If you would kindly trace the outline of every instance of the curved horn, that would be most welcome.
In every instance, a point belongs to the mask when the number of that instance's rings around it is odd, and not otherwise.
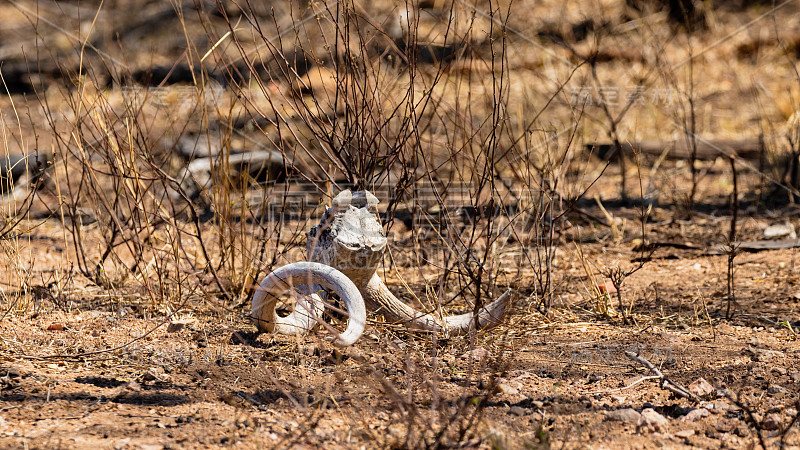
[[[335,291],[345,303],[349,316],[348,324],[346,330],[337,336],[334,343],[340,346],[352,345],[363,333],[366,321],[366,312],[363,297],[353,282],[335,268],[320,263],[308,262],[296,262],[276,269],[263,280],[253,296],[251,314],[261,332],[273,332],[283,334],[305,334],[316,325],[323,310],[323,301],[310,287],[303,293],[307,294],[300,298],[295,309],[289,316],[282,318],[276,314],[276,307],[279,296],[288,289],[298,284],[318,284]]]
[[[384,314],[389,321],[407,324],[411,327],[434,332],[463,333],[475,329],[476,323],[474,313],[468,313],[452,316],[445,316],[443,322],[431,315],[419,312],[398,299],[388,288],[378,275],[374,274],[364,289],[365,297],[371,309],[380,314]],[[490,328],[498,325],[502,320],[509,307],[511,296],[510,288],[496,300],[479,310],[477,324],[479,328]]]

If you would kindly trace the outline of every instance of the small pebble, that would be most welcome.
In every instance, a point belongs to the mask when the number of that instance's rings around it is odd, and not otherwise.
[[[772,372],[780,376],[786,375],[787,371],[785,368],[775,366],[777,367],[771,367],[771,372]]]
[[[636,424],[638,425],[641,419],[641,414],[635,410],[630,408],[608,411],[604,414],[607,420],[623,422]]]
[[[706,397],[717,391],[708,381],[701,377],[696,380],[688,386],[689,391],[699,397]]]
[[[679,419],[686,422],[694,422],[702,418],[709,416],[710,414],[708,410],[704,408],[697,408],[699,409],[694,409],[690,411],[684,416]]]
[[[782,418],[777,413],[772,413],[767,415],[767,416],[764,420],[762,425],[765,430],[770,431],[776,430],[782,427]]]
[[[526,410],[523,408],[519,406],[512,406],[509,410],[509,414],[517,416],[523,416],[526,414]]]
[[[665,417],[651,408],[647,408],[641,412],[641,416],[640,427],[644,427],[650,430],[661,432],[665,431],[668,421]]]
[[[721,433],[727,433],[735,429],[737,425],[736,421],[732,419],[723,418],[718,421],[714,424],[714,428]]]
[[[688,430],[681,430],[675,433],[674,435],[679,438],[686,439],[696,434],[694,430],[686,429]]]
[[[500,393],[513,395],[514,394],[519,394],[519,390],[516,388],[508,384],[502,383],[497,385],[497,388]]]
[[[785,388],[779,385],[775,384],[774,384],[770,386],[769,385],[768,392],[771,396],[772,395],[784,394],[788,392]]]

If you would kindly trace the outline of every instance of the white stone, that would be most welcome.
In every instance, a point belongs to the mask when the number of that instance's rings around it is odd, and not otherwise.
[[[641,419],[639,425],[650,430],[662,432],[667,428],[668,421],[665,417],[651,408],[646,408],[641,413]]]

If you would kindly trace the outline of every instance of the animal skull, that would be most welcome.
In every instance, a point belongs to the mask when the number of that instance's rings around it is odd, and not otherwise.
[[[297,263],[282,267],[266,277],[253,299],[252,314],[260,331],[306,334],[319,322],[323,301],[310,284],[305,282],[299,272],[292,272],[295,278],[286,284],[306,283],[294,312],[284,319],[275,314],[276,298],[268,293],[275,293],[278,279],[282,279],[298,264],[308,264],[302,269],[309,271],[314,283],[322,284],[334,290],[346,304],[350,317],[347,330],[336,339],[340,345],[350,345],[359,337],[348,334],[363,329],[366,317],[362,301],[375,313],[384,315],[387,321],[406,324],[411,328],[433,332],[460,333],[475,329],[495,326],[501,321],[509,306],[510,290],[506,291],[500,298],[482,308],[477,315],[470,313],[439,318],[415,310],[398,299],[388,288],[376,271],[383,258],[387,240],[378,216],[378,199],[368,191],[352,192],[346,189],[334,198],[332,207],[327,209],[318,225],[314,226],[307,234],[308,255],[313,263]],[[337,278],[337,285],[325,277]],[[350,283],[345,283],[338,275],[343,275]],[[359,295],[351,295],[353,286]]]

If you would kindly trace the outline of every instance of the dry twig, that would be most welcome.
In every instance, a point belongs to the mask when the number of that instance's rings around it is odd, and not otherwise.
[[[696,402],[700,399],[685,388],[671,381],[656,367],[646,359],[633,352],[627,351],[625,353],[628,358],[641,364],[648,368],[654,375],[644,377],[628,386],[631,387],[643,381],[650,379],[660,379],[659,387],[666,389],[680,396]]]

